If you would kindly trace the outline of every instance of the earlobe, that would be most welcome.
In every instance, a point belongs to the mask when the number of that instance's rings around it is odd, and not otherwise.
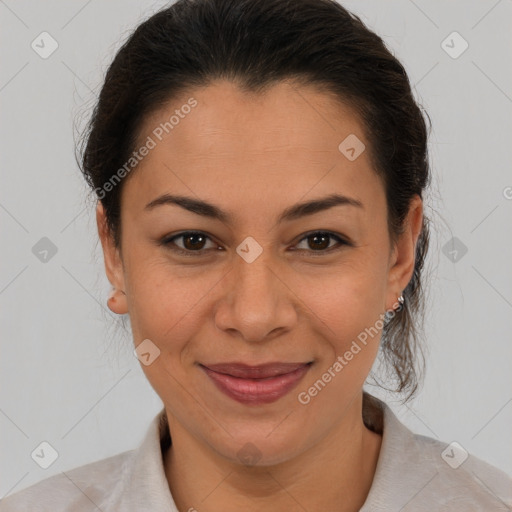
[[[123,290],[119,290],[114,288],[111,292],[109,297],[107,301],[107,305],[111,311],[117,314],[121,315],[127,313],[126,294]]]
[[[107,303],[110,310],[117,314],[124,314],[128,312],[125,289],[123,268],[123,264],[119,254],[119,250],[115,246],[114,240],[107,223],[105,210],[100,200],[96,208],[96,216],[98,232],[102,246],[104,258],[105,269],[107,277],[113,288]]]

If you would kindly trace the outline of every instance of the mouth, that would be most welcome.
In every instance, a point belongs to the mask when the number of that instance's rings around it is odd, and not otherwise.
[[[293,389],[309,370],[313,362],[301,363],[286,363],[278,362],[255,366],[251,366],[243,363],[231,363],[199,365],[217,388],[229,397],[241,403],[256,405],[275,402]]]

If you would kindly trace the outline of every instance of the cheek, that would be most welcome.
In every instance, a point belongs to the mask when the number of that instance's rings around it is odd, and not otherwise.
[[[385,285],[385,276],[377,261],[361,257],[354,258],[353,264],[341,267],[326,279],[318,280],[316,286],[308,289],[317,291],[308,293],[306,302],[313,312],[322,347],[318,368],[301,390],[307,392],[313,385],[311,397],[315,396],[315,408],[328,407],[331,401],[338,401],[343,396],[348,399],[362,386],[368,375],[378,352],[383,324]]]
[[[208,291],[215,284],[215,280],[204,276],[201,280],[181,275],[167,263],[147,264],[139,267],[139,271],[131,276],[130,290],[132,295],[130,306],[130,321],[136,346],[147,338],[158,348],[158,357],[148,365],[141,365],[147,379],[156,392],[172,410],[180,404],[188,403],[190,398],[188,366],[184,365],[184,359],[189,363],[190,340],[196,339],[198,331],[205,321],[203,313]]]
[[[171,341],[174,347],[182,340],[186,340],[188,335],[200,321],[199,317],[201,306],[209,290],[213,285],[208,278],[198,279],[185,278],[160,266],[152,266],[147,268],[132,280],[130,287],[131,294],[130,303],[130,318],[134,335],[136,341],[141,337],[153,339],[164,349],[168,349]]]
[[[384,299],[384,288],[372,273],[363,271],[364,265],[358,264],[357,268],[333,276],[316,288],[322,291],[308,295],[308,304],[313,312],[314,324],[319,331],[318,335],[320,351],[317,369],[298,391],[303,393],[303,401],[298,400],[303,405],[310,404],[315,413],[321,415],[321,411],[330,409],[333,403],[340,405],[339,412],[360,389],[367,377],[377,355],[382,331],[384,310],[381,306]]]
[[[128,266],[130,297],[129,312],[134,341],[136,345],[147,339],[151,340],[158,348],[160,352],[157,363],[143,368],[148,378],[155,387],[162,383],[162,391],[173,385],[174,380],[169,378],[169,373],[181,383],[187,380],[191,364],[196,360],[201,348],[198,344],[210,338],[213,311],[215,302],[222,292],[223,278],[227,269],[216,270],[185,265],[179,266],[170,262],[168,258],[147,254],[136,259],[132,256],[131,270]]]
[[[304,295],[304,301],[318,318],[328,327],[328,338],[336,338],[342,341],[346,341],[348,337],[356,336],[364,328],[374,324],[384,310],[386,276],[383,268],[380,268],[378,262],[366,258],[362,255],[355,255],[352,262],[334,269],[328,275],[312,277],[302,283],[302,289],[306,291]]]

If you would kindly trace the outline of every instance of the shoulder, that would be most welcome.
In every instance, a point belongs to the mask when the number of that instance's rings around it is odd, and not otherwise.
[[[376,471],[369,495],[362,512],[392,510],[423,512],[442,511],[469,511],[510,510],[512,506],[512,478],[504,472],[470,453],[458,442],[446,442],[422,435],[413,432],[398,419],[387,404],[381,401],[379,405],[383,413],[383,438]]]
[[[512,478],[503,471],[470,453],[458,442],[443,442],[423,435],[413,434],[413,438],[421,461],[431,470],[432,479],[429,483],[428,494],[433,495],[437,494],[445,497],[443,501],[444,505],[472,506],[468,510],[508,510],[512,505]]]
[[[0,500],[0,512],[24,512],[30,510],[36,510],[42,512],[58,512],[72,510],[77,512],[102,508],[107,502],[115,486],[122,483],[124,473],[135,451],[131,450],[59,473],[12,494]]]
[[[39,512],[82,512],[94,510],[100,510],[104,512],[156,510],[168,512],[176,512],[163,467],[162,450],[170,440],[164,408],[152,420],[141,443],[134,449],[59,473],[6,497],[0,501],[0,512],[25,512],[35,510]]]

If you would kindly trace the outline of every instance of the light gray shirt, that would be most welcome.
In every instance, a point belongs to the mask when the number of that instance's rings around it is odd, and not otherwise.
[[[382,434],[382,442],[377,467],[369,494],[360,512],[512,511],[512,479],[504,472],[465,452],[462,447],[413,433],[400,421],[385,403],[364,392],[363,419],[368,427]],[[135,449],[57,474],[0,500],[0,512],[27,512],[31,511],[58,512],[70,511],[77,512],[120,512],[178,512],[170,491],[164,470],[162,454],[171,442],[164,408],[153,419],[141,444]]]

